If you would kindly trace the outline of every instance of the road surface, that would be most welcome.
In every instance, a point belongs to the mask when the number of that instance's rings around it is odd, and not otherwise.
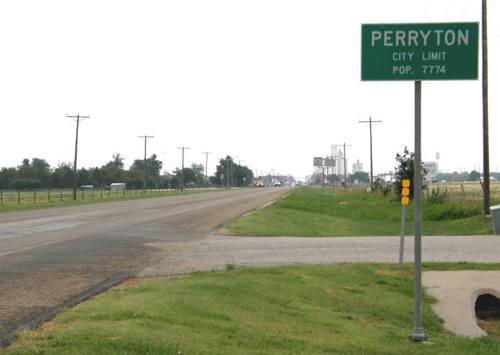
[[[191,242],[205,238],[215,229],[232,218],[263,205],[289,191],[284,188],[270,189],[253,189],[211,192],[181,196],[153,198],[40,210],[0,214],[0,342],[5,342],[19,327],[38,324],[66,306],[70,306],[129,277],[135,276],[138,272],[160,260],[165,251],[148,245],[154,242]]]
[[[65,306],[70,306],[129,277],[146,277],[183,274],[195,271],[222,270],[229,264],[237,266],[268,266],[315,263],[381,262],[396,263],[398,257],[399,237],[362,237],[310,238],[282,237],[236,237],[215,235],[214,231],[228,220],[267,203],[290,191],[284,188],[215,192],[175,197],[156,198],[6,214],[0,215],[0,340],[9,338],[18,327],[42,322]],[[423,244],[423,261],[477,262],[500,263],[500,236],[424,237]],[[405,261],[412,261],[413,239],[407,236]]]

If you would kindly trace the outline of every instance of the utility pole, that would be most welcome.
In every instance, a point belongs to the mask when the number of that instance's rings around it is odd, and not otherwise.
[[[368,121],[359,121],[359,123],[369,123],[370,139],[370,190],[373,191],[373,159],[372,140],[372,123],[380,123],[383,121],[377,120],[373,121],[371,117],[372,116],[370,116]]]
[[[154,138],[154,136],[151,136],[145,135],[143,136],[137,136],[140,138],[144,138],[144,156],[143,179],[143,190],[147,189],[146,188],[147,178],[146,161],[147,163],[147,139],[150,138]]]
[[[344,173],[344,181],[346,187],[347,185],[347,172],[346,155],[346,147],[350,147],[352,145],[349,145],[344,142],[343,145],[342,143],[344,149],[343,153],[343,157]]]
[[[202,152],[202,154],[205,154],[205,173],[206,185],[208,186],[208,156],[210,154],[212,154],[212,152]]]
[[[489,140],[488,107],[488,56],[487,33],[487,0],[482,0],[482,76],[482,93],[483,115],[483,216],[485,217],[490,216],[490,179],[489,156]]]
[[[231,164],[231,185],[232,187],[236,185],[235,182],[235,163],[236,159],[239,159],[239,157],[235,156],[232,161]]]
[[[90,116],[81,116],[78,112],[77,115],[66,115],[66,117],[71,118],[76,122],[75,148],[74,157],[74,163],[73,168],[74,172],[73,187],[73,200],[77,200],[78,175],[77,170],[77,159],[78,145],[79,127],[79,123],[85,119],[90,118]]]
[[[181,192],[183,192],[184,188],[184,153],[186,149],[190,149],[191,148],[182,146],[177,148],[182,150],[182,151],[181,176]]]

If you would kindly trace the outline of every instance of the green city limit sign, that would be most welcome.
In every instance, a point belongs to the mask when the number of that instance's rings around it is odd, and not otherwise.
[[[365,81],[390,80],[455,80],[478,79],[478,42],[479,28],[478,23],[426,23],[424,24],[362,24],[362,72],[361,79]]]

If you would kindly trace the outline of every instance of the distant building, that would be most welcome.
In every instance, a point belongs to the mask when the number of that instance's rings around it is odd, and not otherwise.
[[[359,160],[359,158],[356,163],[353,164],[352,168],[352,172],[354,173],[359,172],[363,172],[363,165]]]
[[[439,174],[437,162],[423,162],[423,166],[426,171],[425,180],[428,181],[433,181],[437,179],[437,175]]]
[[[113,191],[122,191],[126,190],[126,183],[111,183],[110,186],[110,190]]]
[[[334,164],[335,165],[330,168],[331,169],[329,173],[334,174],[340,177],[344,175],[344,164],[347,168],[348,164],[348,160],[346,158],[344,162],[344,152],[336,145],[332,145],[331,148],[331,157],[329,158],[333,159]]]

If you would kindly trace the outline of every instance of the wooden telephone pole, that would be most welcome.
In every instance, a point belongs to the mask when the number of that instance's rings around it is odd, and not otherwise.
[[[78,147],[79,127],[80,121],[84,120],[85,119],[90,118],[90,116],[82,116],[78,113],[77,115],[66,115],[66,117],[71,118],[76,122],[75,146],[74,157],[74,162],[73,169],[74,173],[73,184],[73,200],[76,200],[77,198],[78,179],[77,164]]]

